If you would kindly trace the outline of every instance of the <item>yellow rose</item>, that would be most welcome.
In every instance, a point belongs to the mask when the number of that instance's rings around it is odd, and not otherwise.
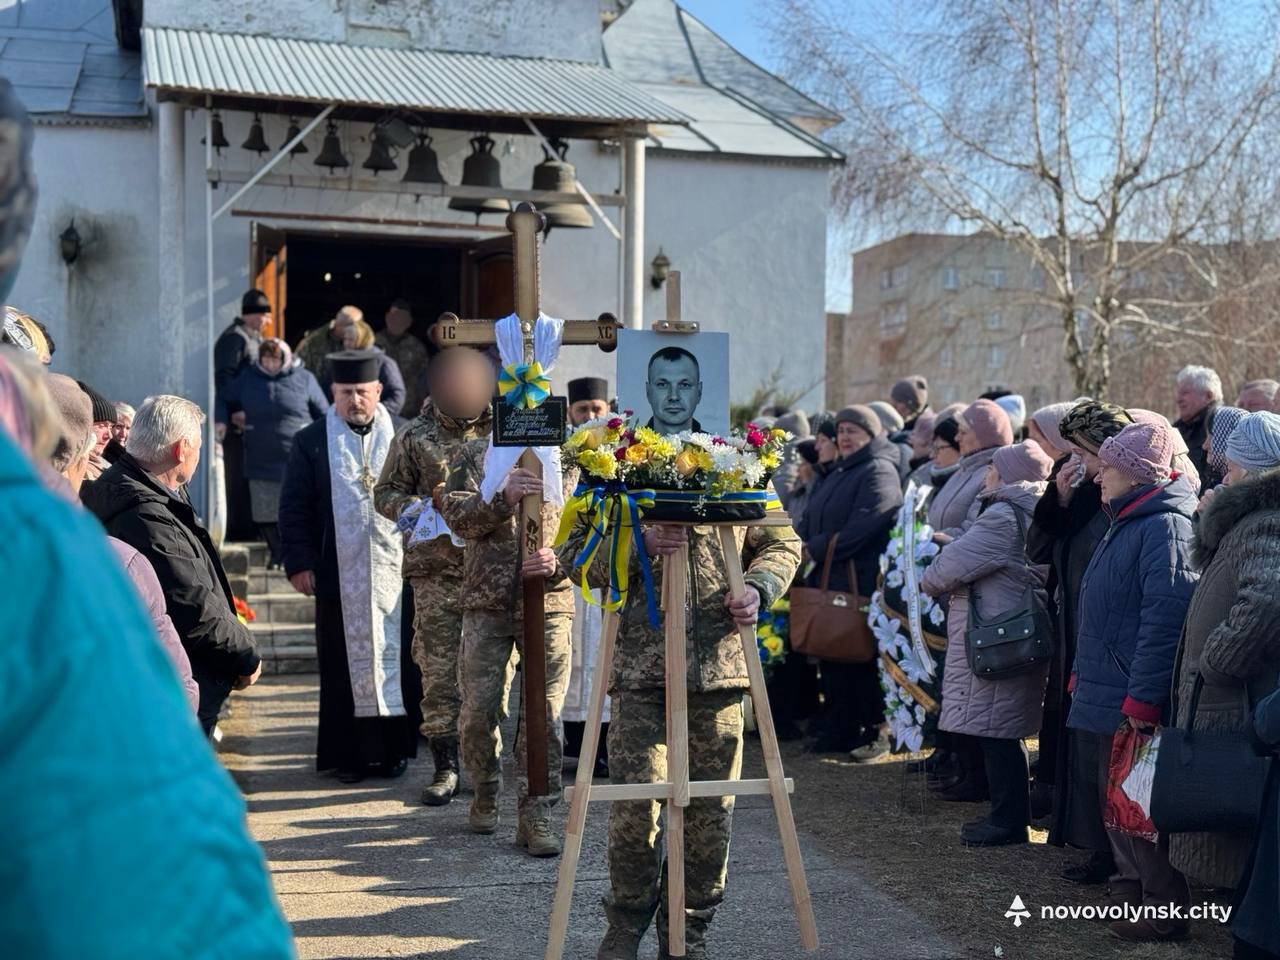
[[[626,461],[631,464],[643,464],[647,462],[650,456],[650,452],[644,444],[638,443],[634,443],[626,448],[625,453]]]
[[[699,458],[696,452],[686,449],[676,456],[674,467],[677,473],[682,479],[686,479],[690,477],[700,469]]]
[[[608,432],[606,427],[602,426],[598,426],[582,431],[583,437],[582,447],[588,450],[597,450],[605,440]]]

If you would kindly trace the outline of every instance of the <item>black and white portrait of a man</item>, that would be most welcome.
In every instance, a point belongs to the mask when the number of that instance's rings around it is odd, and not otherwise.
[[[728,335],[720,333],[676,334],[626,330],[621,332],[619,343],[619,397],[622,407],[635,410],[641,423],[666,436],[688,431],[722,434],[728,431]]]

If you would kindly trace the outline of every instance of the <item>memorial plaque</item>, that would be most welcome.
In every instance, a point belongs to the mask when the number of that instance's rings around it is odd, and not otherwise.
[[[534,409],[515,408],[499,397],[493,401],[493,446],[510,447],[560,446],[566,438],[567,422],[567,398],[552,396]]]

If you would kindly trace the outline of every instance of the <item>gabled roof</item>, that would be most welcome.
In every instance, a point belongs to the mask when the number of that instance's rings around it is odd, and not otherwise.
[[[138,119],[148,115],[142,87],[140,55],[119,49],[111,0],[29,0],[0,9],[0,75],[9,80],[28,110],[37,120],[106,118],[111,119]]]
[[[830,160],[841,160],[841,153],[814,135],[843,119],[749,59],[672,0],[635,0],[603,33],[604,58],[611,69],[694,118],[688,129],[656,132],[660,147],[684,151]]]

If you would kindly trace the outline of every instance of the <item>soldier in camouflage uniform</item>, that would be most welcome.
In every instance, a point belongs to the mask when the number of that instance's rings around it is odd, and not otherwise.
[[[736,779],[741,767],[743,726],[742,695],[750,685],[737,623],[754,623],[759,609],[766,609],[788,588],[800,562],[800,542],[790,527],[736,528],[749,588],[742,599],[730,601],[725,565],[715,527],[647,526],[644,538],[659,596],[668,558],[687,540],[689,551],[687,613],[688,643],[688,751],[690,780]],[[661,624],[656,630],[649,623],[638,558],[632,557],[630,594],[623,612],[609,690],[613,699],[608,744],[611,778],[615,783],[654,783],[666,779],[665,638]],[[608,835],[611,894],[603,901],[610,925],[597,960],[635,960],[640,941],[657,911],[659,957],[667,957],[668,928],[666,880],[662,848],[658,845],[660,805],[658,801],[618,801],[611,808]],[[692,799],[685,814],[686,934],[688,958],[706,957],[706,931],[724,892],[734,799]],[[586,527],[583,522],[558,552],[564,566],[570,566],[585,541]],[[603,549],[588,576],[595,586],[608,584]]]
[[[416,599],[412,655],[422,674],[422,735],[429,740],[435,767],[434,778],[420,795],[424,805],[447,805],[459,789],[459,656],[462,628],[463,551],[446,535],[414,544],[404,552],[403,576],[410,581]],[[496,384],[491,365],[484,356],[465,347],[439,353],[427,371],[433,398],[393,440],[374,493],[375,508],[386,518],[397,521],[406,508],[430,497],[435,501],[447,478],[449,462],[467,441],[488,435],[491,423],[488,405]]]
[[[521,574],[546,577],[545,639],[549,796],[529,798],[523,735],[526,705],[522,696],[514,754],[517,762],[519,819],[516,842],[534,856],[555,856],[561,851],[561,842],[550,821],[550,811],[562,795],[561,769],[563,749],[561,715],[570,674],[573,597],[570,582],[552,550],[544,548],[521,565],[516,525],[521,497],[541,490],[540,481],[523,469],[512,470],[504,489],[488,504],[479,495],[486,441],[468,442],[452,463],[442,503],[442,514],[453,530],[464,539],[463,626],[461,661],[462,701],[460,725],[463,764],[476,789],[468,820],[474,833],[492,834],[498,826],[497,801],[501,786],[501,740],[499,728],[512,678],[510,663],[513,647],[523,650]],[[559,523],[561,509],[547,502],[542,510],[543,530],[554,533]],[[576,484],[577,469],[566,472],[564,483],[566,499]]]

